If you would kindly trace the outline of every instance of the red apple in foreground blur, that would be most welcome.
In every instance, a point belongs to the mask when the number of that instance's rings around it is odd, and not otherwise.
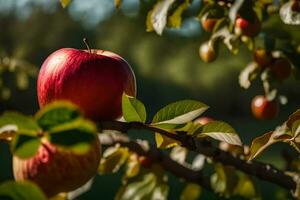
[[[39,73],[37,87],[37,94],[40,107],[42,107],[55,100],[68,100],[78,105],[86,117],[95,120],[113,120],[121,116],[122,112],[121,105],[121,101],[123,92],[131,96],[136,96],[136,85],[134,73],[128,63],[123,58],[116,54],[108,51],[100,50],[80,50],[69,48],[63,48],[52,53],[44,62]]]
[[[97,139],[88,152],[84,154],[76,154],[68,150],[62,150],[51,144],[47,141],[43,141],[36,155],[28,159],[22,159],[16,156],[13,157],[13,170],[14,176],[17,181],[24,180],[28,180],[32,181],[38,185],[48,197],[52,197],[59,193],[72,191],[84,184],[96,174],[100,159],[100,144]]]

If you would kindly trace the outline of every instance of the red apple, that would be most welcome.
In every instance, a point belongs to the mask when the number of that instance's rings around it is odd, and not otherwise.
[[[84,184],[95,175],[96,175],[100,159],[100,142],[96,141],[88,152],[84,154],[76,154],[68,150],[57,149],[57,147],[45,140],[40,147],[36,155],[28,159],[22,159],[16,156],[13,157],[13,171],[16,181],[29,180],[37,184],[43,191],[47,197],[52,197],[59,193],[72,191]]]
[[[205,16],[204,15],[201,19],[201,23],[204,30],[208,32],[212,32],[218,20],[217,18],[212,18]]]
[[[264,120],[271,119],[275,118],[278,114],[279,110],[279,106],[277,102],[275,100],[271,101],[268,100],[265,96],[259,95],[252,100],[251,107],[253,115],[258,119]]]
[[[276,78],[281,81],[288,78],[290,76],[292,68],[290,62],[285,58],[275,58],[273,62],[270,67],[272,73],[275,77]]]
[[[257,64],[263,68],[270,66],[272,60],[272,56],[270,52],[264,49],[260,48],[254,51],[254,59]]]
[[[140,156],[139,159],[140,164],[145,168],[147,168],[151,167],[152,163],[152,160],[149,158],[144,156]]]
[[[255,16],[254,22],[251,23],[251,22],[243,18],[239,17],[236,19],[235,28],[236,33],[240,35],[240,34],[243,35],[250,37],[254,37],[260,32],[261,28],[261,24],[256,15]]]
[[[86,117],[95,120],[113,120],[121,116],[122,112],[121,105],[121,101],[123,92],[131,96],[136,96],[136,85],[134,73],[128,63],[123,58],[116,54],[108,51],[100,50],[80,50],[69,48],[63,48],[52,53],[44,62],[39,73],[37,85],[37,90],[39,105],[42,107],[55,100],[68,100],[78,105]]]

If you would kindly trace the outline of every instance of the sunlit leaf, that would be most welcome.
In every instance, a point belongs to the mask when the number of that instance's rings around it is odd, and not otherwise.
[[[245,0],[235,0],[232,6],[231,6],[229,10],[229,14],[228,14],[232,24],[235,24],[235,21],[238,16],[240,16],[245,19],[252,23],[254,23],[256,13],[254,12],[253,5],[254,2]]]
[[[234,129],[228,124],[224,122],[218,121],[213,121],[203,125],[201,131],[197,136],[199,137],[208,136],[214,139],[228,143],[233,145],[237,145],[241,146],[243,144],[242,143],[238,135]]]
[[[298,9],[300,6],[298,1],[290,1],[281,6],[280,11],[280,17],[282,21],[286,24],[293,25],[300,25],[300,12],[298,11],[293,11],[292,6],[294,4],[298,4]]]
[[[188,183],[185,187],[181,194],[180,199],[181,200],[195,200],[199,199],[200,195],[201,195],[201,191],[202,191],[200,186],[196,184],[192,183]]]
[[[100,165],[98,169],[98,172],[101,174],[113,173],[117,172],[120,168],[126,161],[129,155],[129,153],[127,148],[117,147],[111,147],[107,149],[106,150],[103,154]]]
[[[141,102],[133,97],[128,96],[124,93],[123,92],[122,101],[122,110],[124,119],[128,122],[134,122],[132,121],[141,122],[145,122],[146,120],[146,111],[145,107],[142,102]]]
[[[293,123],[292,130],[291,129],[292,133],[293,138],[297,138],[300,134],[300,119],[298,120]]]
[[[13,124],[9,124],[9,125],[2,126],[0,129],[0,140],[9,141],[11,141],[13,137],[17,134],[18,128],[17,126]]]
[[[34,156],[38,150],[41,143],[40,140],[40,138],[24,131],[21,131],[14,137],[12,142],[11,145],[11,149],[14,155],[18,156],[18,157],[26,159],[27,158]]]
[[[182,3],[181,3],[171,15],[171,16],[168,17],[168,26],[172,27],[173,28],[179,28],[181,26],[182,22],[182,13],[187,9],[190,4],[190,0],[186,0]]]
[[[183,147],[179,146],[175,146],[171,151],[170,156],[173,160],[181,164],[184,164],[188,153],[187,149]]]
[[[60,125],[57,126],[53,128],[49,132],[49,138],[51,142],[52,143],[59,146],[67,149],[79,154],[83,154],[90,150],[91,145],[94,141],[95,143],[97,129],[96,128],[95,124],[90,121],[82,119],[79,119],[74,121]]]
[[[250,82],[256,78],[259,67],[256,62],[251,62],[242,70],[239,76],[239,82],[240,86],[244,88],[244,89],[248,89],[252,83]]]
[[[155,4],[153,10],[151,11],[150,20],[151,23],[153,28],[157,34],[161,35],[166,25],[167,21],[167,15],[169,10],[171,6],[175,1],[176,0],[161,0]],[[150,12],[149,13],[150,15]]]
[[[149,32],[154,31],[154,28],[152,22],[152,16],[153,10],[150,10],[147,15],[146,22],[146,31]]]
[[[6,181],[8,182],[5,182],[0,185],[0,199],[22,200],[46,200],[46,198],[42,191],[34,184],[30,182],[26,181],[22,182]]]
[[[60,0],[60,2],[63,8],[65,8],[70,4],[71,0]]]
[[[232,33],[229,31],[227,26],[223,27],[225,28],[222,28],[215,32],[214,33],[211,37],[210,41],[213,43],[218,40],[224,41],[223,42],[231,53],[236,54],[238,53],[239,49],[239,45],[240,41],[238,36],[237,35]]]
[[[36,132],[40,130],[40,128],[36,122],[32,119],[32,117],[27,116],[14,112],[5,112],[4,114],[0,116],[0,128],[1,128],[6,127],[7,129],[9,124],[10,126],[8,127],[15,127],[13,128],[14,130],[16,125],[17,129],[16,131],[21,131],[23,130],[27,132]],[[4,129],[1,130],[5,130],[5,128]]]
[[[264,135],[258,137],[253,140],[250,149],[250,151],[248,159],[251,160],[258,156],[258,155],[268,147],[273,144],[277,142],[286,140],[291,138],[291,136],[287,134],[284,133],[286,132],[279,129],[277,129],[277,131],[265,133]]]
[[[286,123],[288,128],[292,129],[293,125],[293,124],[295,121],[300,120],[300,109],[298,109],[298,110],[291,114],[288,119]]]
[[[239,12],[239,11],[242,7],[245,1],[246,0],[236,0],[232,6],[231,7],[229,11],[229,17],[232,23],[233,24],[234,24]]]
[[[139,200],[145,199],[147,197],[151,196],[151,194],[155,188],[157,179],[155,175],[153,173],[149,173],[140,177],[138,180],[128,184],[121,197],[120,200],[130,200],[134,199]]]
[[[229,197],[233,195],[234,191],[235,188],[238,182],[238,177],[234,168],[230,166],[223,166],[222,164],[218,163],[215,164],[215,168],[216,172],[211,176],[211,185],[215,192],[220,194],[226,197]]]
[[[168,199],[167,196],[168,198],[169,186],[167,184],[163,183],[160,183],[156,185],[151,195],[150,199],[153,200],[164,200]]]
[[[198,154],[194,159],[192,163],[192,169],[197,170],[201,170],[204,166],[206,157],[204,155],[200,154]]]
[[[79,108],[73,104],[69,102],[65,101],[59,101],[52,103],[43,108],[37,113],[35,117],[39,125],[40,126],[45,130],[50,130],[61,124],[71,122],[79,118],[80,118],[81,114]]]
[[[134,153],[130,155],[127,161],[126,176],[130,178],[135,176],[139,173],[140,169],[140,163],[138,159],[138,155],[137,155]]]
[[[153,119],[152,124],[156,126],[164,124],[169,124],[173,125],[184,124],[193,120],[196,118],[208,109],[208,106],[201,102],[192,100],[184,100],[176,102],[175,102],[168,105],[163,108],[156,113]]]
[[[155,138],[156,144],[158,148],[170,148],[181,144],[180,141],[175,140],[165,136],[158,133],[155,133]]]
[[[235,189],[235,195],[238,195],[248,199],[259,199],[259,195],[256,187],[254,182],[251,177],[247,176],[249,175],[241,174],[243,175],[240,175],[238,183]]]

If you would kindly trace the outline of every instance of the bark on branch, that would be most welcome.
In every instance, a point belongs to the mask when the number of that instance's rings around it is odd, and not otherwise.
[[[292,191],[296,190],[297,184],[291,176],[287,175],[282,171],[271,165],[256,161],[248,161],[238,157],[234,157],[233,155],[218,148],[200,139],[182,133],[176,134],[167,131],[153,126],[138,122],[130,122],[108,121],[99,122],[99,127],[103,130],[114,130],[119,131],[125,133],[129,131],[134,129],[139,130],[137,129],[147,130],[159,133],[163,135],[181,142],[182,146],[183,146],[190,150],[204,155],[212,159],[225,165],[233,166],[238,170],[242,171],[247,174],[254,176],[262,180],[270,182]],[[169,160],[167,164],[170,164]]]
[[[110,135],[110,140],[104,140],[100,136],[101,144],[104,146],[114,146],[115,144],[119,144],[124,147],[126,147],[132,151],[136,152],[139,156],[144,156],[151,159],[152,162],[157,163],[161,166],[167,171],[178,177],[190,182],[197,184],[210,191],[213,191],[210,185],[209,177],[204,177],[201,170],[197,171],[189,168],[173,160],[167,155],[155,147],[151,147],[147,149],[137,142],[132,140],[130,140],[126,137],[122,137],[118,134],[119,135]]]

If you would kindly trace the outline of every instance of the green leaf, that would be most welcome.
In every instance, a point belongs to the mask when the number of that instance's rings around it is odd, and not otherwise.
[[[123,92],[122,101],[122,110],[124,119],[128,122],[133,122],[133,121],[146,123],[146,111],[145,107],[142,102],[133,97],[128,96],[124,93]]]
[[[97,130],[95,124],[90,121],[82,119],[77,119],[77,120],[57,126],[53,128],[49,132],[49,136],[50,142],[54,144],[71,150],[76,153],[81,154],[83,154],[90,150],[91,144],[95,141],[96,137],[96,134]]]
[[[182,13],[187,9],[190,4],[190,0],[185,0],[184,2],[179,5],[168,19],[168,26],[172,27],[173,28],[179,28],[181,26],[182,22]]]
[[[71,122],[79,118],[80,118],[81,114],[79,108],[73,104],[70,103],[66,101],[58,101],[48,105],[42,109],[37,113],[35,117],[39,125],[45,130],[50,130],[55,127],[62,124],[62,123],[66,123]]]
[[[146,30],[147,32],[151,32],[154,31],[154,28],[152,24],[152,19],[151,21],[153,10],[150,10],[147,15],[146,22]]]
[[[205,111],[208,109],[208,106],[201,102],[192,100],[183,100],[181,101],[175,102],[168,105],[157,112],[154,117],[152,121],[152,125],[159,126],[159,127],[165,125],[172,125],[175,127],[179,124],[184,124],[193,120],[203,113]]]
[[[106,149],[101,160],[100,167],[99,165],[98,172],[101,174],[116,173],[120,168],[126,161],[129,155],[129,152],[127,148],[117,147],[111,147],[107,149]]]
[[[298,110],[291,114],[288,119],[286,123],[288,128],[292,129],[293,125],[295,121],[300,120],[300,109],[298,109]]]
[[[242,143],[238,135],[234,129],[228,124],[224,122],[220,121],[213,121],[206,124],[200,129],[202,131],[196,135],[199,137],[207,136],[217,140],[221,141],[234,145],[242,146]]]
[[[201,187],[199,185],[192,183],[188,183],[185,187],[181,194],[180,199],[181,200],[195,200],[199,199],[199,198],[201,194]]]
[[[10,181],[9,181],[2,183],[0,186],[0,199],[8,198],[14,200],[46,200],[46,198],[45,196],[39,188],[34,184],[28,181],[18,182]]]
[[[238,195],[243,197],[247,199],[259,199],[259,195],[256,187],[254,182],[251,177],[248,176],[244,174],[243,174],[241,175],[240,175],[238,183],[235,189],[235,195]]]
[[[292,128],[292,134],[293,138],[297,138],[300,134],[300,119],[296,121],[294,121]]]
[[[70,4],[71,0],[60,0],[60,2],[63,8],[65,8]]]
[[[170,148],[181,144],[180,142],[171,138],[165,136],[158,133],[155,133],[155,138],[156,144],[158,148]]]
[[[11,149],[14,155],[24,159],[29,158],[35,155],[38,150],[41,143],[39,137],[34,136],[29,133],[23,132],[19,132],[14,138],[11,144]]]
[[[166,25],[167,21],[167,16],[168,12],[175,0],[162,0],[164,1],[160,1],[155,4],[153,9],[148,13],[147,22],[146,21],[147,27],[147,31],[151,31],[152,27],[156,32],[157,34],[161,35]]]
[[[140,163],[138,155],[134,153],[132,153],[129,157],[127,161],[126,172],[126,177],[131,178],[137,175],[140,171]]]
[[[215,164],[215,168],[216,172],[211,176],[211,185],[215,192],[220,194],[228,198],[229,197],[233,195],[234,191],[235,188],[238,182],[238,177],[234,168],[230,166],[223,166],[222,164],[218,163]]]
[[[264,134],[264,135],[258,137],[253,140],[250,148],[250,152],[248,156],[248,160],[251,160],[255,158],[260,154],[268,147],[273,144],[282,141],[288,140],[292,137],[290,135],[286,134],[285,127],[286,126],[284,126],[277,128],[278,129],[273,132],[272,131]]]
[[[4,114],[0,116],[0,129],[2,129],[1,133],[2,132],[4,132],[8,130],[9,127],[9,131],[21,131],[32,132],[32,133],[36,132],[40,130],[40,128],[36,122],[30,117],[14,112],[5,112]]]

